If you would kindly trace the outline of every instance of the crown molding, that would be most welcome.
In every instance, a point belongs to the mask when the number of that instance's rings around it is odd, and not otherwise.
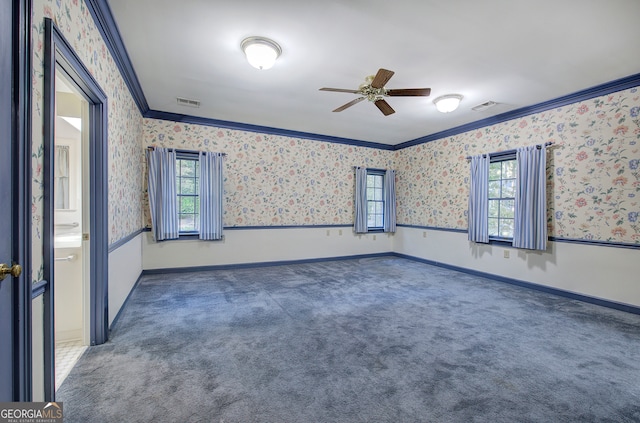
[[[157,119],[170,121],[208,126],[266,134],[305,139],[370,148],[393,151],[395,146],[387,144],[323,135],[255,125],[214,119],[153,110],[143,114],[145,118]]]
[[[593,98],[606,95],[615,92],[640,86],[640,74],[636,74],[630,76],[602,84],[570,94],[540,103],[510,111],[443,131],[395,145],[395,149],[399,150],[413,146],[457,135],[466,132],[505,122],[511,120],[546,111]]]

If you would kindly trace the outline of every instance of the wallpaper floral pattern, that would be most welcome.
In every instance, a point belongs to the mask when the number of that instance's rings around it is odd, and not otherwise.
[[[170,147],[191,150],[226,152],[224,189],[225,193],[224,226],[260,226],[353,224],[353,206],[354,166],[364,166],[376,168],[391,168],[394,160],[392,151],[258,133],[150,119],[144,119],[144,146]],[[146,221],[149,226],[148,208],[145,204]]]
[[[398,223],[422,226],[461,229],[467,229],[468,167],[466,156],[500,151],[551,141],[555,143],[548,151],[548,213],[549,235],[562,238],[640,244],[640,93],[637,87],[487,127],[428,143],[401,150],[395,165],[397,170]]]
[[[225,209],[225,226],[268,226],[322,224],[351,224],[353,212],[353,165],[397,169],[398,224],[467,230],[468,155],[496,152],[549,141],[555,143],[548,151],[548,213],[549,235],[561,238],[640,244],[640,93],[634,88],[393,152],[382,150],[149,119],[144,119],[144,145],[226,152]]]
[[[32,126],[33,130],[32,163],[33,174],[32,189],[33,270],[32,280],[37,281],[42,278],[43,182],[43,144],[44,70],[43,66],[44,44],[44,17],[51,18],[61,31],[108,97],[108,136],[109,166],[108,177],[109,199],[109,244],[113,243],[140,229],[143,222],[141,201],[143,158],[139,143],[142,136],[142,117],[108,49],[95,25],[93,18],[82,0],[34,0],[32,23],[33,63],[33,95]]]

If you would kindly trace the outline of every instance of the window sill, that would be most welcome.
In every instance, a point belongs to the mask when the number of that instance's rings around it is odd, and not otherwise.
[[[210,242],[223,241],[225,237],[224,238],[224,234],[221,239],[207,240],[200,240],[199,235],[199,233],[179,233],[179,238],[172,240],[175,241],[199,241]]]
[[[489,244],[491,245],[495,245],[507,247],[513,247],[512,242],[513,242],[512,238],[506,238],[490,237],[489,240]]]

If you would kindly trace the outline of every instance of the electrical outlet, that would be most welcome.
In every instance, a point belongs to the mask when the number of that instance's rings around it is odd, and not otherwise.
[[[342,236],[342,231],[340,228],[339,232],[339,236]]]
[[[423,238],[426,238],[427,236],[427,235],[426,231],[423,231]]]
[[[504,250],[503,255],[504,253],[504,258],[509,258],[510,256],[510,251],[508,250]]]
[[[330,230],[326,230],[326,236],[330,236]]]
[[[373,239],[375,242],[376,238],[376,235],[373,235]]]

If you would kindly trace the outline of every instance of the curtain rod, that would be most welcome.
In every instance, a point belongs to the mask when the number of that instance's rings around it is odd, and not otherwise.
[[[380,172],[386,172],[387,170],[387,169],[369,168],[361,166],[353,166],[354,169],[363,168],[367,170],[375,171]]]
[[[492,153],[489,153],[489,156],[499,154],[503,155],[508,154],[516,153],[517,149],[511,149],[513,150],[509,150]],[[543,144],[539,144],[535,146],[539,149],[540,149],[544,146],[545,147],[555,144],[555,143],[550,141]],[[467,156],[466,159],[469,160],[473,157],[471,156]],[[486,153],[481,156],[486,157]]]
[[[173,150],[178,153],[183,153],[198,154],[204,151],[190,150],[182,149],[170,148],[166,148],[169,150]],[[148,145],[147,150],[155,150],[155,147],[153,146],[149,146]],[[220,153],[224,156],[227,156],[227,154],[225,153]]]

